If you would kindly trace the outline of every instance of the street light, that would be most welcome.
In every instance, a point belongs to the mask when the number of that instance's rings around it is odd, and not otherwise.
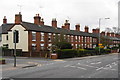
[[[109,18],[99,18],[99,45],[98,43],[99,49],[99,55],[100,53],[100,33],[101,21],[103,19],[111,19]]]

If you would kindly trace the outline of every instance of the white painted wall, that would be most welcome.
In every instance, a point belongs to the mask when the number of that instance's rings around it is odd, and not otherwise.
[[[11,30],[13,30],[8,32],[8,41],[6,41],[6,36],[7,34],[2,34],[2,44],[8,43],[7,44],[9,45],[9,49],[14,49],[13,36],[13,32],[14,30],[18,30],[19,32],[19,43],[16,44],[16,49],[22,49],[22,51],[28,51],[28,31],[23,31],[26,30],[23,26],[19,25],[15,25]]]
[[[2,39],[1,44],[3,47],[3,44],[8,44],[8,39],[7,41],[6,36],[9,34],[2,34]]]

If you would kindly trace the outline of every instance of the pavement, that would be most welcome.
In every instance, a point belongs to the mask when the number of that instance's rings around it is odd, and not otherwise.
[[[93,56],[81,57],[76,58],[62,59],[54,59],[37,58],[21,57],[17,57],[17,67],[13,67],[14,58],[10,57],[3,57],[6,59],[6,63],[8,64],[2,65],[1,64],[2,68],[1,70],[3,75],[2,76],[2,77],[7,78],[118,78],[118,62],[119,56],[118,58],[118,53],[112,53],[114,54],[104,55]]]

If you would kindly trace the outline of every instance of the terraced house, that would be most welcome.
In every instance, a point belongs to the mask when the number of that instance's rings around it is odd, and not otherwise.
[[[84,31],[80,31],[80,26],[79,24],[75,25],[75,30],[70,30],[70,24],[67,19],[63,25],[60,29],[57,25],[57,23],[56,19],[52,19],[51,24],[51,26],[45,25],[44,24],[44,20],[39,16],[41,15],[37,14],[34,17],[34,23],[31,23],[22,21],[22,14],[20,13],[15,15],[15,23],[7,23],[7,21],[6,17],[4,17],[3,22],[2,26],[1,24],[2,30],[2,36],[1,34],[2,40],[2,46],[7,47],[9,49],[14,49],[13,36],[13,31],[16,30],[19,32],[19,41],[16,46],[18,50],[19,49],[22,49],[23,55],[24,56],[44,56],[44,52],[42,52],[43,50],[46,51],[48,50],[48,46],[49,48],[52,44],[52,42],[56,35],[61,36],[59,35],[64,34],[64,38],[67,38],[68,42],[72,43],[73,49],[75,49],[79,46],[83,48],[93,48],[97,46],[98,44],[98,39],[99,29],[93,29],[93,31],[91,34],[89,31],[89,27],[87,26],[85,26]],[[101,32],[101,36],[108,37],[112,40],[111,45],[115,46],[120,43],[120,35],[118,34],[113,33],[109,33]]]

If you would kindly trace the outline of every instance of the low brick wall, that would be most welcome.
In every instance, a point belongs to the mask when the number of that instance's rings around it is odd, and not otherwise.
[[[117,50],[111,50],[111,53],[117,53],[119,51]]]
[[[0,60],[0,64],[6,64],[5,61],[6,60]]]

